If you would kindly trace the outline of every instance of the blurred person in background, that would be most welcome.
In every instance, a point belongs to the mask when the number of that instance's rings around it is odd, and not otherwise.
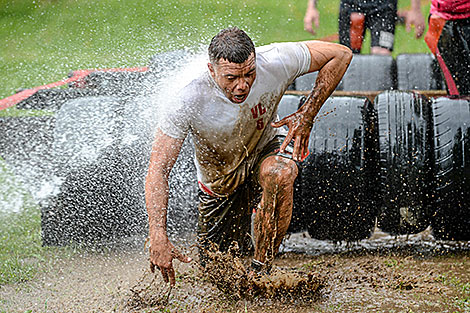
[[[365,30],[369,28],[371,35],[371,54],[390,55],[393,50],[394,43],[395,27],[397,20],[397,0],[341,0],[339,16],[339,42],[347,46],[352,49],[353,53],[360,53],[364,36]],[[414,25],[415,38],[420,38],[424,32],[425,22],[424,18],[421,12],[420,0],[411,0],[411,10],[402,13],[408,33]],[[320,15],[316,5],[318,0],[308,0],[308,4],[304,20],[304,29],[310,33],[315,34],[315,28],[320,27]]]
[[[448,91],[450,95],[470,95],[470,0],[432,0],[429,20],[429,27],[425,37],[425,40],[432,53],[436,56],[446,81]]]

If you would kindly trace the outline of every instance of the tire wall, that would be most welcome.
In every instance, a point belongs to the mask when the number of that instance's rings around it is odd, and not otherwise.
[[[396,63],[392,56],[370,55],[356,55],[355,53],[349,66],[342,79],[335,90],[350,91],[376,91],[396,89],[397,85],[397,74]],[[313,88],[318,72],[306,74],[296,79],[295,84],[295,89],[303,91],[310,90]]]
[[[392,56],[372,55],[354,55],[350,64],[345,74],[336,89],[346,91],[375,91],[396,89],[397,82],[396,71],[396,63]]]
[[[432,54],[401,54],[396,57],[397,71],[398,90],[437,90],[442,89],[445,85],[438,63]]]
[[[141,213],[127,196],[132,182],[130,176],[136,169],[128,151],[121,149],[120,143],[122,136],[122,117],[125,100],[115,97],[100,96],[80,98],[68,101],[58,110],[52,150],[54,161],[51,173],[60,178],[59,192],[41,204],[43,243],[47,245],[64,245],[71,242],[96,243],[106,241],[115,241],[121,238],[135,234],[138,228],[142,229],[145,221]]]
[[[417,233],[425,229],[429,224],[432,213],[433,194],[432,147],[432,121],[430,103],[426,98],[413,93],[401,92],[384,92],[376,98],[375,103],[378,113],[380,160],[380,171],[382,207],[378,220],[378,225],[383,231],[395,234]]]
[[[364,98],[340,97],[327,99],[318,115],[313,127],[309,144],[310,155],[304,162],[302,174],[302,198],[307,224],[307,229],[312,238],[339,241],[343,240],[352,241],[369,237],[373,229],[376,215],[376,205],[371,195],[377,194],[373,190],[375,183],[368,175],[374,171],[371,167],[374,159],[373,150],[365,146],[373,142],[373,133],[376,128],[372,123],[373,119],[365,117],[372,111],[370,101]]]
[[[304,212],[302,196],[301,184],[302,180],[302,175],[303,163],[297,163],[298,167],[298,175],[294,183],[294,200],[292,216],[288,231],[290,233],[306,230],[306,223],[307,219]],[[289,95],[284,95],[281,100],[279,104],[277,112],[279,119],[281,119],[297,111],[300,106],[301,101],[305,99],[305,97]],[[289,128],[285,127],[286,131]]]
[[[434,151],[435,157],[437,193],[436,213],[432,221],[433,234],[437,239],[452,240],[470,240],[470,98],[454,99],[442,97],[432,100],[434,120],[434,136],[435,146]]]

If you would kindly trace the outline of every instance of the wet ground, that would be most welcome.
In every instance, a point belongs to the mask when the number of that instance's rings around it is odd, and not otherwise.
[[[271,297],[240,298],[235,291],[222,291],[213,284],[209,276],[203,273],[196,263],[186,264],[176,262],[177,284],[172,290],[162,282],[161,278],[150,273],[147,254],[143,247],[115,249],[97,252],[90,251],[58,259],[52,257],[46,267],[48,271],[29,282],[0,287],[0,311],[13,312],[186,312],[470,312],[470,242],[435,242],[429,231],[412,236],[393,238],[377,230],[371,239],[348,245],[314,240],[304,233],[294,234],[287,239],[275,264],[277,270],[292,273],[312,274],[322,282],[316,297],[285,297],[280,299]],[[196,257],[196,250],[187,248],[187,252]]]

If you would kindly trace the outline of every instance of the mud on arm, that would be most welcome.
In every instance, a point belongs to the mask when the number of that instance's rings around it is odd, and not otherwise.
[[[172,264],[172,260],[176,258],[183,262],[189,262],[192,260],[184,256],[178,251],[168,239],[167,232],[167,210],[169,194],[169,185],[168,181],[171,170],[175,163],[182,146],[184,140],[173,138],[158,130],[153,143],[148,173],[146,178],[145,189],[145,197],[149,220],[150,260],[150,267],[153,273],[155,266],[159,268],[166,283],[170,281],[171,285],[175,285],[175,273]]]
[[[272,123],[273,127],[279,127],[286,125],[290,128],[287,136],[280,149],[282,153],[290,141],[294,140],[294,147],[293,158],[298,161],[307,154],[309,138],[314,119],[323,104],[331,94],[339,83],[350,63],[352,56],[351,50],[345,46],[338,44],[319,41],[307,41],[306,43],[311,55],[311,63],[309,72],[319,71],[314,87],[304,104],[298,111],[286,117],[277,123]]]

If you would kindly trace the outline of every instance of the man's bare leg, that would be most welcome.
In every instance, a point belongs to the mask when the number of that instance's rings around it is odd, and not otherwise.
[[[298,173],[298,168],[294,161],[280,156],[270,156],[263,161],[260,168],[259,180],[263,190],[260,204],[257,211],[254,223],[255,243],[255,248],[254,259],[265,264],[269,267],[272,263],[284,236],[289,226],[292,215],[293,199],[293,185]]]

